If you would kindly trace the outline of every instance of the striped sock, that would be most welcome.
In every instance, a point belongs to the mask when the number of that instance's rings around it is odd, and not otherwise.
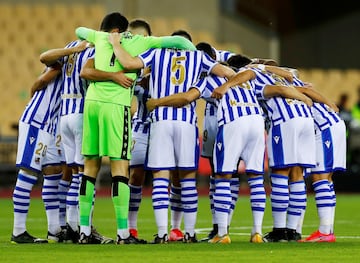
[[[46,212],[48,225],[48,231],[52,234],[56,234],[61,231],[59,220],[59,205],[58,190],[59,182],[63,174],[54,174],[52,175],[44,175],[43,185],[42,190],[42,197],[44,204]]]
[[[313,187],[315,192],[315,199],[320,223],[319,227],[319,231],[324,234],[329,234],[331,230],[331,222],[333,203],[333,197],[330,191],[329,183],[327,179],[323,179],[313,183]]]
[[[301,220],[302,211],[305,210],[306,206],[306,201],[307,201],[306,197],[305,182],[303,181],[298,181],[294,182],[289,183],[289,205],[287,213],[287,228],[291,229],[296,230],[300,220]]]
[[[67,221],[70,226],[74,231],[78,231],[79,219],[79,206],[78,208],[79,202],[79,195],[80,179],[80,175],[78,174],[74,174],[73,173],[71,182],[66,198],[66,211]]]
[[[270,198],[271,196],[272,213],[274,224],[274,228],[286,228],[286,219],[287,211],[289,203],[288,177],[286,176],[275,174],[270,175],[272,187]]]
[[[130,185],[129,183],[130,193],[129,210],[128,221],[129,229],[137,229],[137,223],[138,213],[142,198],[142,186],[138,186]]]
[[[37,181],[37,177],[32,175],[25,174],[21,169],[18,173],[18,175],[15,187],[13,193],[14,218],[13,229],[13,236],[17,236],[21,234],[26,231],[26,221],[30,203],[30,194],[33,187]]]
[[[158,230],[158,236],[161,237],[168,233],[168,216],[169,196],[168,189],[169,183],[169,179],[163,178],[154,178],[153,180],[152,201],[155,217],[156,223]]]
[[[215,213],[218,225],[218,235],[221,236],[227,234],[228,230],[227,231],[228,225],[228,219],[231,203],[231,199],[230,180],[226,179],[215,179],[214,205]]]
[[[335,216],[336,200],[336,195],[333,182],[329,182],[330,192],[332,196],[332,206],[331,223],[331,233],[334,233],[334,224]]]
[[[195,226],[197,215],[198,197],[198,193],[196,187],[196,180],[195,178],[192,178],[188,179],[183,179],[180,181],[181,185],[181,199],[184,215],[184,226],[185,232],[189,233],[191,237],[192,236],[193,236],[195,232]]]
[[[66,200],[68,189],[69,191],[70,182],[66,181],[61,179],[59,182],[58,189],[59,207],[59,222],[61,227],[65,227],[66,225]]]
[[[217,224],[216,217],[215,219],[215,214],[214,203],[213,196],[215,192],[215,178],[212,176],[210,176],[209,191],[209,196],[210,206],[212,217],[212,225]]]
[[[173,185],[171,185],[170,191],[169,204],[171,212],[171,220],[170,218],[171,224],[171,229],[180,229],[182,217],[183,215],[183,211],[181,199],[181,187],[177,187]]]
[[[265,208],[266,202],[266,195],[262,176],[257,176],[259,177],[253,177],[248,179],[248,183],[250,187],[250,199],[253,221],[253,226],[251,234],[253,234],[258,233],[262,235],[262,227]]]
[[[239,193],[240,182],[238,177],[235,177],[230,179],[230,184],[231,198],[231,203],[229,215],[228,220],[228,226],[230,226],[230,225],[234,211],[236,204],[238,199]]]

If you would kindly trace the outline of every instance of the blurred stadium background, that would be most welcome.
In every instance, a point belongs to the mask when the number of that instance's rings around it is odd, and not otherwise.
[[[132,0],[10,0],[0,0],[0,22],[2,39],[0,43],[0,106],[0,189],[13,183],[16,178],[15,160],[16,154],[17,126],[18,120],[29,100],[29,88],[44,67],[39,61],[40,53],[51,48],[63,47],[67,43],[75,38],[74,29],[79,26],[98,28],[103,16],[109,12],[118,11],[126,15],[128,19],[143,18],[150,22],[154,35],[168,35],[179,29],[187,30],[192,36],[195,44],[201,41],[208,42],[218,49],[222,49],[244,54],[250,57],[272,58],[284,66],[298,68],[302,79],[313,83],[325,95],[337,102],[342,93],[348,96],[346,108],[350,111],[359,98],[357,90],[360,86],[360,53],[359,49],[360,1],[344,0],[340,2],[299,0]],[[338,190],[347,191],[360,191],[360,126],[355,120],[349,121],[348,156],[348,173],[334,177]],[[199,174],[207,174],[209,170],[206,162],[202,160]],[[204,109],[200,102],[199,113]],[[201,130],[203,120],[199,120]]]

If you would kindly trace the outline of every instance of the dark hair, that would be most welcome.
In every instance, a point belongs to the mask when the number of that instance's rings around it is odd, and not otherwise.
[[[183,30],[176,30],[178,31],[174,31],[171,35],[172,36],[176,36],[176,35],[185,37],[186,38],[190,41],[192,42],[192,40],[191,36],[187,31]]]
[[[227,61],[227,62],[231,67],[240,68],[245,66],[251,63],[252,61],[251,59],[245,56],[238,54],[230,57]]]
[[[216,55],[214,50],[210,44],[205,42],[199,42],[196,46],[197,50],[201,50],[207,54],[212,58],[215,60],[216,59]]]
[[[114,29],[118,29],[120,31],[118,32],[123,32],[127,30],[129,24],[127,18],[118,12],[114,12],[107,15],[103,18],[100,28],[101,31],[109,32]]]
[[[151,28],[149,24],[149,23],[144,20],[140,19],[134,19],[136,20],[132,20],[129,24],[129,27],[131,27],[135,29],[136,28],[144,28],[147,32],[150,37],[152,34]]]

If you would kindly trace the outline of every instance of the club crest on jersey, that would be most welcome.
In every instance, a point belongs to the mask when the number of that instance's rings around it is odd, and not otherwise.
[[[33,137],[31,137],[29,138],[30,144],[34,144],[33,143],[35,140],[35,138]]]
[[[279,140],[280,140],[280,136],[274,136],[273,138],[276,144],[278,144]]]
[[[324,142],[327,148],[330,148],[331,142],[328,140]]]

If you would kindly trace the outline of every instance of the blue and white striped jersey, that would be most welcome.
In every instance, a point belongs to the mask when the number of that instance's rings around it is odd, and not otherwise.
[[[81,52],[72,54],[72,55],[64,57],[62,61],[63,65],[63,77],[64,83],[62,93],[62,103],[61,116],[70,114],[79,113],[83,113],[85,95],[89,82],[86,80],[80,77],[80,72],[82,68],[88,59],[94,58],[95,50],[94,48],[87,48]],[[68,44],[65,48],[70,48],[78,45],[81,41],[77,40]]]
[[[55,135],[58,122],[61,104],[61,91],[63,82],[62,81],[62,76],[60,73],[53,81],[48,84],[46,88],[43,89],[36,92],[35,93],[26,107],[20,119],[23,122],[29,124],[45,131],[51,134]]]
[[[150,98],[148,89],[144,89],[143,87],[139,85],[135,85],[134,90],[134,94],[137,98],[137,110],[132,120],[133,124],[133,131],[138,132],[142,131],[144,133],[148,133],[149,127],[148,112],[146,106],[146,101]]]
[[[261,104],[266,106],[265,112],[267,112],[269,118],[272,122],[274,126],[293,118],[302,117],[310,118],[312,117],[310,109],[304,102],[298,100],[290,99],[278,96],[277,97],[267,98],[264,97],[263,92],[266,85],[276,85],[289,86],[289,83],[283,78],[279,76],[266,71],[263,71],[256,68],[250,68],[256,73],[256,78],[251,82],[255,82],[255,92],[259,100],[263,100],[265,103]]]
[[[235,53],[228,51],[222,50],[218,50],[214,48],[212,49],[214,50],[216,57],[216,61],[222,62],[226,62],[231,56],[235,55]]]
[[[196,81],[200,78],[201,74],[208,74],[217,63],[201,51],[184,51],[168,49],[151,49],[139,56],[146,67],[151,67],[151,73],[149,85],[149,90],[151,98],[159,98],[182,92],[188,91]],[[184,107],[179,108],[169,107],[159,107],[152,111],[150,115],[152,121],[169,120],[178,120],[187,122],[193,124],[195,124],[197,120],[195,109],[196,103],[194,102]]]
[[[218,108],[217,113],[218,126],[224,125],[244,116],[253,115],[262,115],[263,113],[262,109],[257,100],[254,90],[253,83],[248,81],[238,86],[233,87],[227,91],[224,95],[221,100],[216,100]],[[198,88],[204,98],[210,97],[214,89],[220,86],[228,80],[214,75],[210,75],[205,78],[201,79],[195,84],[193,86],[196,88]]]
[[[310,108],[311,110],[312,116],[317,129],[321,130],[320,131],[324,130],[337,123],[341,120],[340,116],[330,108],[330,107],[323,103],[314,102],[312,107]],[[299,79],[294,77],[294,85],[297,86],[304,86],[304,83]]]

